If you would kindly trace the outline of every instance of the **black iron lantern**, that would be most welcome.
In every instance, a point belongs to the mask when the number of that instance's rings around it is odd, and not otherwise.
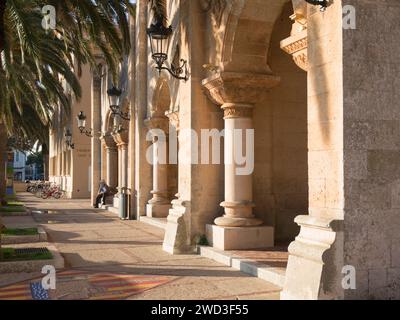
[[[73,149],[74,149],[74,143],[72,143],[72,134],[70,130],[68,129],[66,129],[65,136],[66,144],[68,148]]]
[[[120,99],[122,92],[122,91],[114,86],[112,88],[107,91],[107,92],[109,99],[109,105],[114,114],[115,114],[119,113],[120,109]]]
[[[153,23],[151,25],[147,30],[147,32],[150,42],[152,57],[156,64],[158,71],[164,70],[168,71],[171,75],[177,79],[188,81],[187,61],[182,59],[181,60],[182,66],[173,66],[170,68],[163,66],[168,59],[168,52],[170,39],[173,31],[171,26],[167,27],[164,25],[163,18],[159,16],[156,16]],[[184,73],[184,76],[181,75]]]
[[[147,33],[149,37],[152,55],[152,57],[156,64],[159,69],[163,66],[168,57],[168,52],[170,37],[172,34],[172,26],[166,27],[164,25],[162,17],[157,17],[152,25],[147,29]]]
[[[319,5],[321,11],[325,11],[328,6],[329,2],[329,0],[304,0],[308,3],[314,5]]]
[[[109,97],[109,106],[112,112],[112,115],[115,116],[120,117],[125,120],[130,120],[130,116],[129,112],[124,113],[121,109],[121,103],[120,99],[122,94],[122,91],[114,86],[112,88],[107,91],[107,93]]]
[[[87,118],[84,112],[82,111],[80,111],[77,117],[78,125],[78,129],[79,129],[81,134],[84,134],[89,137],[92,137],[92,129],[86,129],[86,120]]]

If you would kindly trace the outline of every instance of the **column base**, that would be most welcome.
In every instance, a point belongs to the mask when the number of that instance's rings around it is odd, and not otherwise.
[[[225,250],[239,250],[254,249],[265,248],[274,246],[274,228],[270,226],[241,227],[223,227],[215,225],[206,225],[206,233],[207,239],[212,246],[218,249]]]
[[[184,214],[186,213],[187,209],[184,202],[179,200],[173,200],[173,208],[169,210],[169,214],[167,220],[167,224],[163,244],[163,250],[171,254],[181,254],[190,252],[190,247],[188,244],[188,238],[185,220],[184,219]]]
[[[223,216],[223,217],[216,218],[214,222],[217,226],[226,227],[250,227],[259,226],[263,224],[263,221],[259,219],[255,218],[233,218],[225,216]]]
[[[157,218],[166,218],[168,215],[169,210],[171,207],[171,205],[169,204],[147,204],[146,207],[146,214],[148,217]]]

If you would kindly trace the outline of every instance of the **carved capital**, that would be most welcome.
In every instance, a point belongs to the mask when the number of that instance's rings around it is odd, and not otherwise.
[[[163,131],[167,134],[168,132],[168,118],[164,117],[160,117],[156,116],[157,117],[152,117],[145,120],[145,124],[147,128],[151,130],[154,129],[159,129]]]
[[[179,112],[177,111],[167,111],[165,114],[166,118],[167,116],[169,120],[169,122],[172,126],[176,128],[177,131],[179,131],[180,126],[179,128],[180,123],[179,118]]]
[[[111,133],[104,133],[100,138],[103,142],[107,148],[115,148],[116,146],[114,139]]]
[[[222,108],[224,111],[224,119],[243,118],[252,118],[253,116],[253,107],[252,105],[244,104],[237,104],[227,103],[222,106]]]
[[[214,75],[202,81],[202,84],[206,94],[212,102],[218,105],[222,105],[227,103],[240,104],[255,104],[259,99],[261,93],[279,84],[280,78],[276,76],[267,74],[253,74],[245,73],[223,72]]]
[[[127,130],[122,130],[113,134],[113,137],[115,142],[118,146],[123,145],[127,145],[129,141],[129,131]]]

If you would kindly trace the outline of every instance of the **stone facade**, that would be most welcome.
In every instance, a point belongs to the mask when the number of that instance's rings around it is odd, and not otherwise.
[[[128,216],[134,220],[144,216],[154,219],[167,219],[163,249],[173,254],[195,251],[198,238],[206,235],[211,244],[220,249],[250,249],[290,243],[288,264],[282,299],[399,298],[400,262],[399,238],[397,234],[400,179],[397,164],[400,158],[397,72],[400,47],[396,41],[399,27],[396,19],[400,6],[393,1],[333,0],[324,12],[302,0],[167,0],[167,18],[173,30],[166,62],[187,60],[189,75],[188,81],[176,80],[169,72],[155,70],[145,29],[153,22],[148,0],[137,0],[137,18],[131,20],[132,52],[121,68],[120,86],[124,89],[123,109],[130,114],[130,121],[116,121],[109,112],[106,91],[112,85],[104,66],[104,78],[98,79],[88,70],[82,81],[91,94],[89,100],[84,99],[72,111],[83,110],[89,115],[88,123],[94,130],[93,141],[74,130],[75,151],[61,151],[60,137],[52,133],[53,180],[66,175],[71,196],[76,196],[77,180],[93,189],[102,177],[119,192],[126,189],[129,195]],[[238,146],[228,135],[238,129],[254,131],[254,171],[241,176],[236,173],[242,166],[222,161],[218,164],[201,162],[200,140],[193,139],[193,132],[212,143],[210,136],[202,135],[202,129],[225,131],[225,139],[220,139],[222,160],[231,157]],[[342,27],[344,5],[356,7],[357,29],[349,30]],[[345,290],[342,285],[344,266],[354,266],[357,275],[356,290]],[[163,138],[170,158],[175,145],[179,151],[175,163],[159,163]],[[59,172],[57,165],[62,167],[64,152],[73,165]],[[79,159],[79,149],[91,149],[91,158]],[[165,138],[151,134],[149,129],[163,129]],[[253,147],[246,140],[242,140],[243,151]],[[113,207],[120,206],[117,192]],[[90,165],[92,181],[86,180]]]

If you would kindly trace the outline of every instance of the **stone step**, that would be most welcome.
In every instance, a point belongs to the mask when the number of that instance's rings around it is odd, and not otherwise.
[[[119,215],[119,208],[117,207],[112,206],[114,205],[104,205],[103,204],[102,209],[104,209],[114,214]]]
[[[281,267],[271,266],[265,263],[261,263],[237,256],[225,251],[211,247],[207,246],[199,246],[198,251],[201,256],[208,258],[241,271],[269,282],[279,287],[283,288],[284,285],[286,268]]]
[[[160,228],[165,230],[167,225],[167,219],[165,218],[154,218],[146,216],[140,216],[139,219],[139,221],[156,227]]]

